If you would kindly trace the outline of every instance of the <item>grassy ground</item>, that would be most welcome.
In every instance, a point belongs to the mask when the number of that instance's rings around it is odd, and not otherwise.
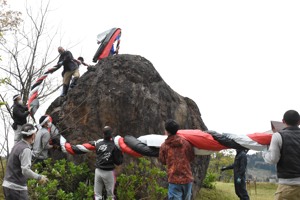
[[[208,190],[210,189],[202,189],[196,199],[197,200],[220,200],[218,199],[227,200],[239,200],[239,199],[236,195],[234,189],[234,185],[233,183],[229,183],[217,182],[216,185],[216,189]],[[274,194],[276,190],[277,186],[276,184],[268,183],[257,183],[256,186],[256,192],[253,184],[252,182],[249,189],[248,187],[248,193],[251,200],[273,200],[274,198]]]

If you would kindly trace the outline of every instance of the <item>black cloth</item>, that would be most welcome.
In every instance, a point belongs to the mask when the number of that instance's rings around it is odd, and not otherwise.
[[[296,178],[300,177],[300,156],[299,158],[300,152],[300,129],[297,125],[293,127],[287,127],[280,131],[279,132],[282,138],[281,156],[278,163],[277,164],[277,174],[278,178]]]
[[[14,103],[13,108],[13,115],[12,113],[14,122],[17,125],[21,125],[21,126],[27,123],[27,119],[26,119],[29,114],[28,109],[26,106],[16,103]]]
[[[77,67],[79,67],[72,54],[70,51],[65,51],[60,55],[58,63],[61,63],[61,61],[64,68],[63,71],[63,76],[66,71],[73,71],[77,69],[79,68]]]
[[[235,159],[233,164],[224,168],[222,168],[223,170],[232,169],[234,170],[234,181],[235,191],[236,195],[241,199],[239,200],[249,200],[249,197],[246,188],[246,178],[245,176],[247,164],[247,160],[246,151],[244,150],[237,150],[237,155],[236,153]],[[240,181],[240,182],[237,181],[239,177]]]
[[[113,140],[102,140],[104,141],[99,141],[95,142],[96,154],[97,154],[96,161],[96,168],[98,168],[104,170],[113,170],[115,167],[115,165],[119,165],[123,163],[123,155],[122,153],[117,147],[114,143]]]

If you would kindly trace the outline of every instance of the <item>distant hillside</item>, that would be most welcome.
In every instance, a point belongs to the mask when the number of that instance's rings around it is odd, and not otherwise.
[[[251,155],[247,155],[248,160],[247,169],[247,175],[249,179],[255,179],[258,181],[269,181],[270,178],[275,178],[276,176],[276,166],[271,164],[266,163],[263,159],[262,154],[262,152],[256,152],[256,153]]]

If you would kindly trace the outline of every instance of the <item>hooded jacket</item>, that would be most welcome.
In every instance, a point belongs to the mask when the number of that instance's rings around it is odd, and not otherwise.
[[[161,146],[160,149],[159,156],[159,160],[162,164],[167,165],[168,182],[170,183],[177,184],[185,184],[189,183],[193,181],[193,176],[192,174],[190,162],[193,161],[193,160],[195,156],[194,152],[193,147],[190,143],[181,137],[177,135],[170,135]]]

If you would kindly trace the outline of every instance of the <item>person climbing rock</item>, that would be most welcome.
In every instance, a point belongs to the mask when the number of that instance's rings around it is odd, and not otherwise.
[[[73,79],[73,83],[71,86],[71,87],[75,87],[79,78],[80,74],[79,72],[79,68],[78,64],[73,57],[72,53],[70,51],[66,50],[62,47],[58,47],[58,51],[60,55],[58,62],[58,64],[60,64],[64,66],[62,74],[63,78],[63,91],[61,95],[62,96],[63,96],[67,95],[70,84],[72,77],[74,77]]]

